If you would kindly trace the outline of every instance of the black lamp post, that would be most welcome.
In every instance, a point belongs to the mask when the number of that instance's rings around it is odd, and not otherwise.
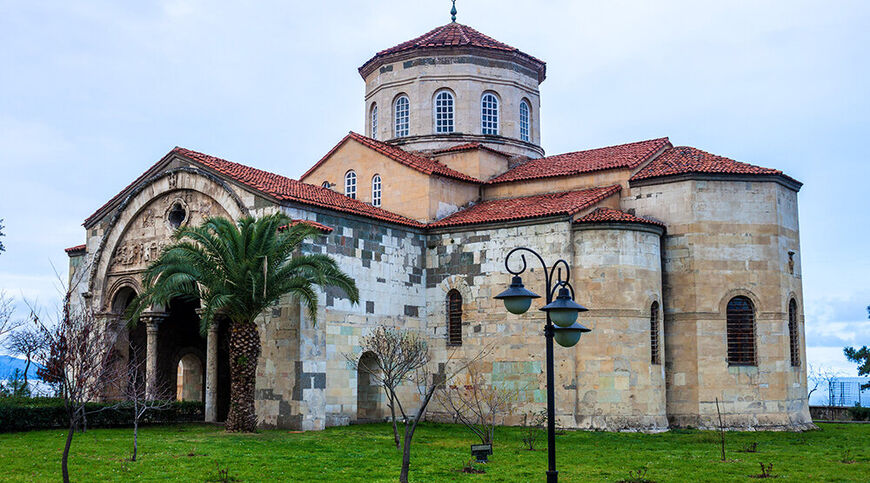
[[[546,305],[541,308],[546,314],[545,336],[546,340],[548,460],[547,483],[557,483],[558,477],[555,461],[555,421],[554,398],[554,364],[553,341],[564,347],[572,347],[578,342],[582,333],[591,331],[577,322],[578,313],[589,310],[573,301],[573,287],[569,284],[570,268],[566,260],[560,259],[548,268],[544,260],[537,252],[525,247],[519,247],[510,251],[505,259],[506,270],[513,275],[510,287],[493,298],[503,300],[507,311],[516,314],[525,313],[530,307],[532,299],[541,297],[524,287],[520,276],[527,268],[525,255],[521,254],[522,267],[516,271],[512,270],[509,265],[510,256],[519,251],[526,251],[536,256],[542,265],[545,277]],[[566,278],[562,279],[562,269],[560,265],[564,266]],[[558,295],[553,299],[558,288]]]

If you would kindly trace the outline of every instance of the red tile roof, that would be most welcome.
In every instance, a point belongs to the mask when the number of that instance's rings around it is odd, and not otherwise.
[[[402,164],[425,174],[432,174],[467,182],[481,184],[481,181],[453,169],[433,159],[409,152],[397,147],[350,131],[344,138],[313,166],[299,178],[303,180],[329,158],[341,146],[350,138]]]
[[[619,145],[555,155],[531,160],[510,170],[488,182],[489,184],[502,183],[559,176],[566,176],[609,169],[624,168],[632,169],[636,168],[662,150],[670,147],[668,137],[655,139]]]
[[[483,144],[476,142],[472,142],[434,151],[433,155],[449,154],[451,153],[475,150],[483,150],[509,158],[514,156],[512,155],[489,147]]]
[[[288,224],[280,226],[278,229],[280,231],[292,226],[299,224],[305,224],[313,227],[325,233],[329,233],[335,230],[333,228],[314,221],[309,220],[293,219]]]
[[[631,214],[615,209],[603,207],[599,207],[588,214],[576,220],[575,223],[641,223],[654,225],[664,227],[665,225],[658,221],[641,218]]]
[[[543,81],[545,73],[545,63],[539,59],[525,53],[516,48],[498,41],[468,26],[453,22],[434,29],[420,36],[379,52],[358,69],[362,74],[370,64],[378,59],[394,54],[419,50],[449,47],[470,47],[516,55],[534,65],[539,74],[539,81]]]
[[[82,245],[78,245],[73,247],[70,247],[63,250],[69,255],[77,255],[78,253],[82,253],[86,251],[86,246],[87,245],[83,244]]]
[[[621,188],[617,185],[581,190],[506,199],[485,201],[458,212],[427,226],[434,228],[492,222],[517,220],[560,215],[572,215],[619,192]]]
[[[782,176],[792,181],[796,181],[784,175],[782,171],[774,169],[761,167],[737,161],[700,150],[696,148],[685,146],[678,146],[668,150],[637,172],[631,179],[633,181],[672,175],[695,173],[720,174],[765,175],[775,175]]]

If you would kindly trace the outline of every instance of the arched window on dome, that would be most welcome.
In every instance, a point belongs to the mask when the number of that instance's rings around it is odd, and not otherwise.
[[[405,95],[401,95],[396,98],[394,105],[394,133],[395,137],[404,137],[409,135],[409,129],[410,105],[409,98]]]
[[[727,360],[729,365],[737,365],[752,366],[756,365],[755,317],[755,309],[751,300],[744,296],[736,296],[729,301],[727,307]]]
[[[651,360],[651,364],[656,365],[661,363],[660,353],[659,332],[659,303],[655,301],[651,303],[650,312],[650,326]]]
[[[448,346],[458,346],[462,345],[462,306],[463,302],[462,297],[458,290],[453,289],[448,292],[446,301],[447,307],[447,324]]]
[[[352,169],[346,173],[345,178],[345,195],[351,198],[356,199],[357,187],[357,177],[356,173]]]
[[[372,179],[372,205],[376,207],[381,207],[381,196],[382,192],[381,187],[381,178],[379,174],[375,174]]]
[[[495,94],[487,91],[481,98],[481,132],[485,135],[499,135],[499,101]]]
[[[531,119],[530,106],[527,100],[523,99],[520,103],[519,110],[519,117],[520,139],[526,142],[530,142],[530,125]]]
[[[378,107],[376,103],[373,103],[371,107],[370,118],[370,135],[373,139],[377,139],[378,119]]]
[[[436,93],[434,105],[435,133],[450,133],[454,132],[454,96],[449,90],[442,90]]]
[[[800,355],[800,340],[798,323],[797,304],[794,298],[789,300],[788,315],[788,324],[790,344],[791,365],[798,368],[801,364]]]

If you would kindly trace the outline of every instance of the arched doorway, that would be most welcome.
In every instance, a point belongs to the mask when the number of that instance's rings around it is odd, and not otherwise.
[[[359,361],[357,372],[357,421],[371,421],[380,419],[381,415],[380,405],[381,395],[381,389],[377,382],[378,377],[371,372],[378,374],[378,361],[377,357],[373,352],[367,351],[362,354]]]
[[[132,325],[124,317],[126,311],[137,295],[136,290],[126,284],[116,291],[111,306],[111,312],[119,322],[118,328],[119,334],[115,346],[115,350],[121,357],[116,360],[114,371],[123,375],[123,379],[107,388],[105,396],[111,398],[130,396],[125,394],[128,389],[127,384],[134,368],[139,372],[136,380],[145,381],[146,332],[143,324]],[[144,393],[144,382],[139,388]]]
[[[203,388],[204,373],[201,359],[193,353],[188,353],[179,359],[177,367],[176,392],[176,398],[180,401],[203,401],[204,397]]]

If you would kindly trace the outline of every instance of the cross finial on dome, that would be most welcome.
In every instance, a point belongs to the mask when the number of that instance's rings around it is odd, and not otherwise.
[[[456,22],[456,17],[457,13],[456,6],[455,7],[456,0],[454,0],[452,1],[453,5],[451,11],[451,16],[452,22]]]

